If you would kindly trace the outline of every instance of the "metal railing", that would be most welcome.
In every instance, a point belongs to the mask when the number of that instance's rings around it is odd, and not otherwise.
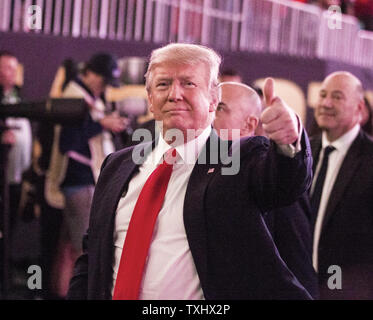
[[[83,37],[96,37],[104,39],[131,40],[160,43],[175,42],[201,43],[219,49],[277,53],[294,56],[328,58],[346,62],[365,67],[373,67],[373,36],[371,32],[359,30],[359,24],[356,18],[344,15],[332,16],[329,11],[323,11],[317,7],[287,0],[109,0],[0,0],[0,31],[31,32],[60,36]],[[331,27],[332,20],[337,23],[337,27]]]
[[[358,35],[356,43],[355,55],[355,59],[354,63],[361,66],[366,67],[373,67],[373,32],[363,31],[365,30],[359,30]]]
[[[314,27],[319,25],[319,18],[320,10],[314,6],[305,6],[296,2],[282,1],[263,1],[256,0],[252,1],[244,1],[244,6],[242,12],[242,24],[240,42],[240,50],[250,50],[262,52],[268,52],[313,57],[316,51],[318,39],[318,29]]]
[[[356,46],[359,40],[359,25],[358,21],[355,17],[346,15],[334,23],[340,25],[333,25],[327,12],[322,12],[318,42],[317,57],[325,58],[343,61],[348,63],[355,64],[360,59],[356,58],[360,55],[356,50]]]

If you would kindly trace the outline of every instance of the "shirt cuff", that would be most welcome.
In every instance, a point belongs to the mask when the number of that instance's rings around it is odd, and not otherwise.
[[[301,140],[303,131],[303,127],[298,115],[296,115],[298,122],[298,139],[292,144],[281,145],[277,145],[278,149],[278,152],[283,155],[292,158],[294,158],[296,154],[300,152],[302,150],[301,145]]]
[[[101,100],[91,100],[89,104],[90,107],[89,110],[92,120],[96,122],[100,122],[105,116],[105,106]]]
[[[91,109],[90,112],[91,117],[94,122],[98,122],[104,118],[105,116],[104,112],[99,110],[95,110]]]

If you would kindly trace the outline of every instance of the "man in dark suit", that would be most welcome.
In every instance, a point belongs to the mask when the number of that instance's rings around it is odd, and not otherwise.
[[[146,76],[150,109],[162,126],[158,140],[122,150],[111,155],[104,162],[94,195],[88,232],[84,239],[84,253],[77,261],[68,296],[72,299],[195,299],[311,299],[310,295],[289,270],[281,258],[265,225],[261,213],[275,207],[291,203],[310,186],[311,158],[307,137],[293,111],[280,98],[273,96],[273,80],[268,80],[265,88],[270,106],[262,115],[263,126],[271,140],[261,137],[248,138],[232,145],[228,154],[222,142],[210,128],[218,100],[217,89],[220,58],[213,50],[202,46],[186,44],[170,44],[153,51]],[[158,181],[154,175],[167,166],[161,158],[171,150],[176,150],[176,162],[173,166],[158,215],[153,215],[153,202],[139,201],[152,181]],[[149,236],[147,218],[136,224],[143,211],[151,213],[155,225]],[[141,268],[140,277],[121,272],[126,269],[136,272]],[[150,239],[149,247],[144,251],[145,238]],[[164,188],[161,183],[150,194]]]
[[[360,81],[353,74],[346,72],[335,72],[328,76],[324,81],[321,88],[318,103],[315,109],[315,118],[322,131],[322,135],[314,138],[311,142],[312,150],[315,161],[313,167],[315,174],[311,190],[311,203],[313,210],[312,224],[314,228],[313,261],[315,269],[319,272],[320,295],[321,299],[373,299],[373,169],[372,165],[373,157],[373,143],[360,128],[361,111],[364,107],[363,89]]]
[[[313,298],[318,298],[318,285],[317,276],[312,265],[312,238],[309,220],[311,215],[307,197],[307,192],[302,197],[292,204],[287,206],[263,213],[264,220],[279,252],[284,261],[300,282],[307,290]],[[254,136],[257,128],[262,110],[262,102],[260,96],[250,87],[241,83],[229,82],[219,83],[219,100],[213,125],[220,138],[227,138],[232,140],[234,129],[240,129],[237,132],[237,138],[249,137]]]

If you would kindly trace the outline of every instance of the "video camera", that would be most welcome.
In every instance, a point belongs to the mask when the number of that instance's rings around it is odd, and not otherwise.
[[[20,117],[27,118],[31,120],[53,122],[51,123],[70,124],[77,124],[82,121],[88,109],[87,105],[84,99],[48,99],[44,101],[34,102],[23,102],[16,104],[0,104],[0,118],[15,117]]]

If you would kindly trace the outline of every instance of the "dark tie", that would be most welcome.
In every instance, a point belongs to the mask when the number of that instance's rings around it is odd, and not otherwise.
[[[162,207],[167,188],[172,172],[173,164],[176,160],[176,149],[171,149],[166,155],[164,161],[154,170],[145,183],[137,200],[129,225],[124,244],[113,296],[113,300],[134,300],[138,299],[140,286],[142,281],[145,262],[147,257],[155,223],[159,212]]]
[[[320,203],[323,188],[326,175],[328,166],[328,162],[330,153],[335,150],[335,147],[331,146],[327,146],[324,151],[323,159],[315,185],[311,198],[312,220],[311,219],[312,227],[314,227],[316,220]]]

